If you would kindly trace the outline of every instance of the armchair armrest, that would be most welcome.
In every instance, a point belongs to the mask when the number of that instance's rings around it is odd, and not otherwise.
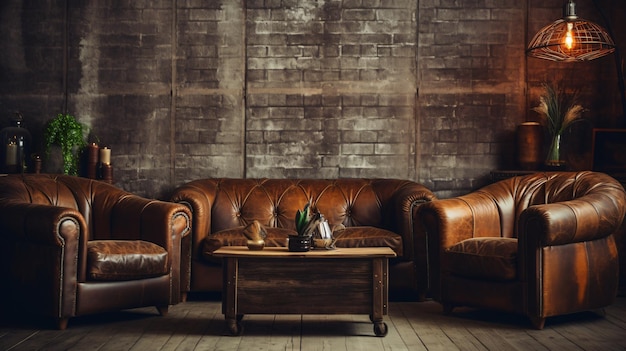
[[[85,241],[86,227],[85,220],[79,212],[72,209],[49,205],[4,202],[0,208],[0,234],[3,238],[0,253],[3,257],[2,269],[8,272],[2,276],[8,277],[7,286],[25,286],[25,289],[6,291],[2,293],[22,295],[20,300],[30,301],[29,306],[19,306],[56,318],[63,318],[73,316],[76,298],[77,284],[81,270],[78,266],[78,257],[82,255],[86,249]],[[3,301],[16,301],[12,298],[3,298]],[[24,295],[32,295],[32,298],[24,299]],[[20,285],[12,283],[19,281]]]
[[[620,227],[624,214],[612,201],[600,201],[584,197],[578,199],[555,203],[531,206],[521,213],[519,223],[519,239],[525,238],[541,246],[552,246],[593,240],[602,238],[612,234]]]
[[[186,264],[181,260],[181,256],[186,256],[183,251],[183,242],[191,230],[191,213],[189,209],[181,204],[149,199],[134,195],[126,195],[114,204],[110,211],[111,221],[111,239],[137,239],[155,243],[167,250],[171,268],[171,304],[175,304],[181,301],[181,275],[181,265]]]
[[[425,229],[429,272],[428,280],[431,293],[436,300],[440,297],[441,289],[440,269],[442,268],[441,253],[446,249],[461,241],[475,237],[498,237],[502,236],[500,212],[494,202],[487,193],[475,192],[460,197],[437,200],[422,204],[418,210],[418,216]]]
[[[28,239],[28,242],[40,245],[62,246],[67,232],[64,225],[65,220],[72,219],[83,228],[86,227],[83,216],[77,211],[72,209],[57,206],[25,203],[14,203],[8,202],[0,206],[0,222],[2,225],[3,232],[6,231],[5,235],[11,234],[11,237],[5,237],[10,240],[21,240]]]
[[[615,296],[619,279],[618,254],[615,239],[612,234],[619,230],[624,214],[624,207],[612,198],[592,195],[567,201],[531,206],[521,213],[518,225],[518,262],[522,280],[527,290],[529,314],[541,316],[560,313],[568,309],[596,308],[596,301],[611,301]],[[566,296],[566,292],[574,292],[580,301],[565,304],[561,296]],[[547,313],[542,310],[537,306],[550,306]],[[574,266],[576,274],[571,274]]]
[[[482,194],[478,193],[473,193],[460,197],[433,201],[420,206],[419,213],[427,232],[429,243],[436,245],[437,250],[443,250],[463,240],[475,237],[498,237],[502,236],[500,213],[495,203]]]
[[[170,238],[169,243],[172,247],[167,247],[168,252],[170,252],[171,272],[172,279],[171,302],[172,305],[184,300],[180,293],[185,294],[188,289],[182,290],[183,282],[188,285],[189,277],[184,276],[190,274],[191,270],[188,251],[188,244],[191,234],[191,213],[189,209],[182,204],[178,204],[159,201],[151,201],[143,210],[141,219],[143,231],[142,236],[149,237],[151,233],[157,233],[161,230],[168,230],[167,234]]]

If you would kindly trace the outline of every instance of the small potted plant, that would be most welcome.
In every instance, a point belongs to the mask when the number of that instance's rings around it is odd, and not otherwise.
[[[79,166],[80,152],[86,145],[83,133],[85,126],[77,121],[75,117],[69,114],[59,114],[47,123],[44,131],[45,153],[48,158],[50,155],[50,150],[52,145],[56,145],[60,146],[63,160],[63,170],[64,174],[73,175],[78,175]]]
[[[321,215],[311,207],[310,203],[307,203],[302,211],[298,209],[295,216],[295,222],[297,235],[289,235],[288,246],[289,251],[293,251],[302,252],[310,250],[312,246],[313,234],[321,220]]]

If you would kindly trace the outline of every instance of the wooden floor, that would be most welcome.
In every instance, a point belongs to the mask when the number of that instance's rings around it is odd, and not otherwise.
[[[390,302],[389,315],[384,317],[390,331],[386,337],[375,337],[368,316],[356,315],[246,315],[242,321],[244,329],[241,336],[228,336],[219,301],[213,299],[196,299],[171,307],[168,316],[157,316],[155,308],[144,308],[95,316],[72,318],[66,331],[53,330],[38,320],[19,321],[2,319],[0,326],[0,350],[243,350],[458,350],[626,350],[626,297],[619,297],[615,304],[606,309],[604,317],[594,311],[547,319],[545,330],[532,330],[525,318],[506,314],[458,308],[451,316],[444,316],[436,302]]]

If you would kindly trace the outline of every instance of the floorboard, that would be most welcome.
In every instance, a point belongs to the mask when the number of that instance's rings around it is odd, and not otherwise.
[[[457,307],[451,315],[444,315],[440,306],[435,301],[417,302],[391,302],[385,321],[388,327],[387,337],[376,337],[368,315],[250,315],[243,318],[241,335],[231,337],[225,324],[220,302],[214,298],[197,298],[170,308],[168,315],[160,317],[154,308],[143,308],[71,319],[68,328],[62,331],[52,329],[49,322],[26,316],[0,319],[0,350],[65,350],[124,351],[129,350],[192,351],[216,350],[303,351],[396,350],[460,350],[464,351],[493,350],[538,350],[626,350],[626,297],[619,297],[614,304],[603,311],[591,311],[549,318],[543,330],[534,330],[527,319],[517,315]]]

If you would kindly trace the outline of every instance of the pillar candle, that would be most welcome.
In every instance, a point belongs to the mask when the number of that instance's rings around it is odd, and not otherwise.
[[[97,143],[93,143],[88,145],[87,164],[85,165],[87,178],[93,179],[97,179],[97,166],[99,154],[99,149]]]
[[[103,164],[102,169],[102,180],[108,183],[112,184],[113,182],[113,170],[111,165],[109,164]]]
[[[109,165],[110,163],[111,149],[107,148],[108,147],[104,147],[100,149],[100,161],[102,164]]]
[[[93,143],[88,146],[88,163],[92,164],[93,163],[97,163],[98,161],[98,151],[99,149],[97,144],[95,143]]]
[[[41,173],[42,165],[42,160],[40,155],[36,154],[32,156],[33,164],[34,164],[34,168],[33,172],[37,174]]]
[[[13,166],[17,165],[18,146],[15,144],[11,143],[11,144],[6,145],[6,155],[5,164],[8,166]]]

